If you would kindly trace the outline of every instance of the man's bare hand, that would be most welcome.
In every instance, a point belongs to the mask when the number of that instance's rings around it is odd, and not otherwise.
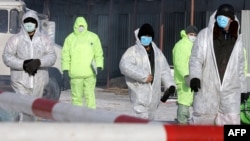
[[[149,83],[153,81],[153,77],[150,73],[147,78],[146,82]]]

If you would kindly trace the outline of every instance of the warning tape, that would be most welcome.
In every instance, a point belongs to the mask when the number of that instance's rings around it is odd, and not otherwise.
[[[68,103],[58,102],[40,98],[35,98],[10,92],[0,92],[0,107],[6,110],[21,112],[40,117],[63,122],[65,123],[53,123],[41,122],[19,123],[23,126],[16,126],[16,124],[10,123],[1,123],[0,130],[0,135],[1,139],[22,141],[27,140],[36,140],[39,135],[39,140],[44,140],[51,141],[56,139],[62,141],[75,140],[73,141],[88,140],[103,140],[114,141],[121,140],[132,141],[136,140],[151,141],[174,141],[178,140],[191,141],[202,141],[206,140],[217,141],[223,141],[223,126],[197,125],[182,125],[158,124],[148,124],[151,123],[159,123],[157,122],[151,121],[144,119],[120,114],[116,114],[106,111],[95,109],[95,110],[87,108],[75,106]],[[30,134],[17,134],[25,129],[25,132]],[[9,131],[16,134],[13,136]],[[115,124],[105,124],[107,123],[117,123]],[[125,123],[135,123],[133,124],[123,124]],[[94,124],[88,124],[90,123],[96,123]],[[55,131],[52,134],[51,131]]]
[[[64,141],[114,141],[223,141],[223,126],[200,126],[178,125],[170,125],[148,124],[111,124],[99,123],[95,124],[81,123],[49,123],[45,122],[31,123],[23,123],[25,122],[17,124],[9,123],[5,123],[1,124],[0,129],[0,136],[1,140],[22,141],[32,140],[41,141],[53,141],[57,140]]]
[[[117,123],[157,123],[156,121],[152,121],[131,116],[127,115],[119,114],[106,111],[98,109],[90,109],[85,107],[75,106],[71,104],[55,101],[45,99],[41,98],[36,98],[10,92],[0,92],[0,107],[5,110],[10,111],[20,112],[47,119],[64,122],[92,122],[97,123],[95,122]]]

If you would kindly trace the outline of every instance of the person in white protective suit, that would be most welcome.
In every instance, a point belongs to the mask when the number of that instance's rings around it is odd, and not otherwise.
[[[33,11],[28,11],[23,15],[22,20],[21,29],[18,34],[12,36],[7,42],[4,51],[2,55],[3,61],[6,66],[10,67],[11,75],[11,86],[17,94],[20,94],[35,97],[42,97],[44,88],[48,84],[49,78],[47,67],[53,66],[56,60],[56,56],[54,48],[54,42],[46,35],[40,32],[40,23],[37,14]],[[29,120],[34,118],[26,118]]]
[[[142,118],[152,120],[154,119],[155,113],[160,103],[161,95],[161,87],[163,84],[165,92],[168,88],[169,93],[175,93],[176,86],[172,75],[170,69],[169,65],[164,55],[160,49],[156,45],[153,41],[154,37],[154,33],[153,29],[151,25],[146,23],[144,24],[138,29],[135,32],[136,44],[128,48],[121,58],[119,66],[121,72],[125,77],[126,83],[128,87],[131,103],[136,116]]]
[[[222,4],[211,16],[207,27],[200,31],[193,45],[189,66],[190,78],[191,79],[190,84],[191,90],[195,92],[193,104],[192,124],[213,124],[217,125],[234,124],[240,124],[240,102],[241,94],[247,93],[246,77],[244,73],[245,63],[244,49],[242,45],[242,36],[239,34],[240,24],[234,12],[233,6],[226,4]]]

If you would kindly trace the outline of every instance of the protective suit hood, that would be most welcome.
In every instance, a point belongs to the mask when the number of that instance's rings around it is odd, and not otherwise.
[[[77,19],[75,21],[74,25],[73,30],[76,35],[86,33],[88,29],[88,25],[84,17],[77,17]],[[81,32],[78,30],[80,25],[83,25],[84,29],[83,32]]]
[[[136,39],[136,43],[138,46],[137,47],[145,49],[143,48],[145,48],[141,43],[140,38],[139,40],[138,35],[140,28],[138,28],[134,31],[135,39]],[[153,41],[151,42],[153,49],[155,45],[156,46],[154,42]]]
[[[37,25],[36,32],[40,30],[40,24],[39,19],[35,11],[31,10],[27,12],[23,15],[22,20],[22,27],[21,25],[22,31],[23,31],[27,33],[24,28],[24,21],[25,19],[30,17],[35,19],[37,21]]]
[[[135,37],[136,41],[140,41],[139,37],[138,39],[139,28],[137,28],[134,32]]]
[[[209,20],[208,27],[211,32],[213,31],[214,25],[216,22],[215,16],[217,12],[217,11],[218,10],[214,11],[212,15],[211,15]],[[239,32],[240,26],[239,21],[237,17],[238,16],[233,15],[235,16],[234,21],[238,23],[238,34]]]
[[[181,38],[188,38],[188,35],[187,35],[185,30],[181,30],[180,34],[181,36]]]
[[[135,37],[136,41],[136,42],[138,45],[138,47],[140,47],[144,48],[140,41],[140,38],[139,40],[138,35],[140,28],[137,28],[134,32]]]

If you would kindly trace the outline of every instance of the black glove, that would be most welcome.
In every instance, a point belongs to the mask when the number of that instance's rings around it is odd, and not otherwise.
[[[101,73],[102,69],[101,67],[97,67],[97,74]]]
[[[64,70],[63,73],[63,90],[71,89],[70,88],[70,79],[69,75],[68,70]]]
[[[249,95],[248,93],[241,93],[241,105],[243,103],[248,99]]]
[[[23,68],[27,73],[26,67],[29,62],[33,61],[33,59],[27,59],[29,60],[24,60],[23,64]]]
[[[165,103],[171,94],[174,94],[176,89],[174,86],[170,86],[168,90],[165,91],[161,99],[161,101]]]
[[[33,59],[32,61],[28,63],[28,68],[27,66],[28,70],[32,71],[31,72],[31,75],[35,75],[36,74],[38,69],[41,65],[41,63],[40,59]]]
[[[174,94],[176,90],[175,86],[170,86],[169,89],[169,93]]]
[[[29,60],[25,60],[23,64],[23,69],[28,73],[31,75],[35,75],[37,73],[37,69],[39,68],[41,63],[39,59],[27,59]]]
[[[198,92],[198,88],[199,90],[201,88],[200,83],[200,79],[196,78],[192,78],[190,82],[190,85],[191,91]]]

